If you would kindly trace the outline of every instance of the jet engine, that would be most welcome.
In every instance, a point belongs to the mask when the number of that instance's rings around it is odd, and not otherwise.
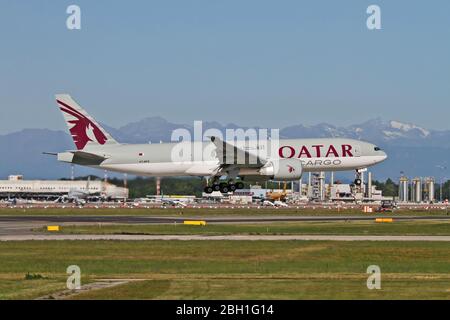
[[[278,159],[274,160],[271,160],[262,167],[259,171],[260,175],[266,176],[270,179],[275,180],[297,180],[301,178],[302,174],[302,165],[301,160],[297,159]]]

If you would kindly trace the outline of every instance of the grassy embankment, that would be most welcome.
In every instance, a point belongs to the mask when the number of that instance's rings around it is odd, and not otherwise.
[[[442,242],[379,242],[253,241],[127,241],[45,241],[41,242],[0,242],[0,299],[34,298],[64,289],[67,275],[65,273],[67,266],[75,264],[81,267],[83,283],[106,278],[120,278],[140,280],[113,288],[96,290],[80,294],[75,298],[116,299],[331,299],[450,299],[450,244]],[[380,266],[382,273],[382,290],[367,290],[367,266],[376,264]],[[26,272],[44,276],[39,280],[24,280]]]
[[[160,225],[107,225],[103,224],[89,225],[63,226],[60,233],[69,234],[134,234],[155,235],[172,234],[181,235],[185,234],[222,235],[240,234],[251,235],[282,235],[305,234],[338,235],[450,235],[450,221],[395,221],[392,223],[384,223],[351,221],[347,222],[291,222],[273,223],[245,224],[208,224],[205,226],[193,226],[180,224]],[[44,229],[38,229],[38,231],[47,231]]]

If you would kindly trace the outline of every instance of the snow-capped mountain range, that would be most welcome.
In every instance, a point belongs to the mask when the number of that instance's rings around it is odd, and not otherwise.
[[[443,142],[450,146],[450,141],[445,141],[443,137],[450,137],[450,131],[431,131],[416,125],[393,120],[391,121],[384,121],[380,119],[374,119],[364,123],[347,127],[338,127],[324,123],[312,126],[297,125],[288,127],[281,130],[282,135],[290,138],[300,134],[304,137],[346,137],[375,142],[379,144],[384,144],[417,145],[423,145],[425,141],[436,146],[441,146]]]

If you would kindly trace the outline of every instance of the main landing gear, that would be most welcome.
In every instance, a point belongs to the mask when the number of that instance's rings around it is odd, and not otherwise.
[[[215,182],[211,185],[204,188],[204,192],[208,194],[210,194],[215,191],[219,191],[222,193],[234,192],[236,190],[245,188],[244,187],[244,183],[240,181],[239,181],[235,183],[231,181],[227,183],[225,182],[220,182],[222,183]]]

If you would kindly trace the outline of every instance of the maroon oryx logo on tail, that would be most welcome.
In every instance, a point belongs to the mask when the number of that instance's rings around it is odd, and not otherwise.
[[[82,150],[86,145],[89,141],[94,141],[94,138],[101,145],[105,144],[108,139],[98,126],[89,119],[84,115],[72,107],[61,101],[57,100],[61,110],[75,118],[74,120],[68,120],[68,123],[73,124],[73,127],[70,128],[70,132],[72,136],[76,146],[78,150]]]
[[[293,166],[287,165],[288,169],[289,174],[290,173],[294,173],[295,172],[295,168]]]

